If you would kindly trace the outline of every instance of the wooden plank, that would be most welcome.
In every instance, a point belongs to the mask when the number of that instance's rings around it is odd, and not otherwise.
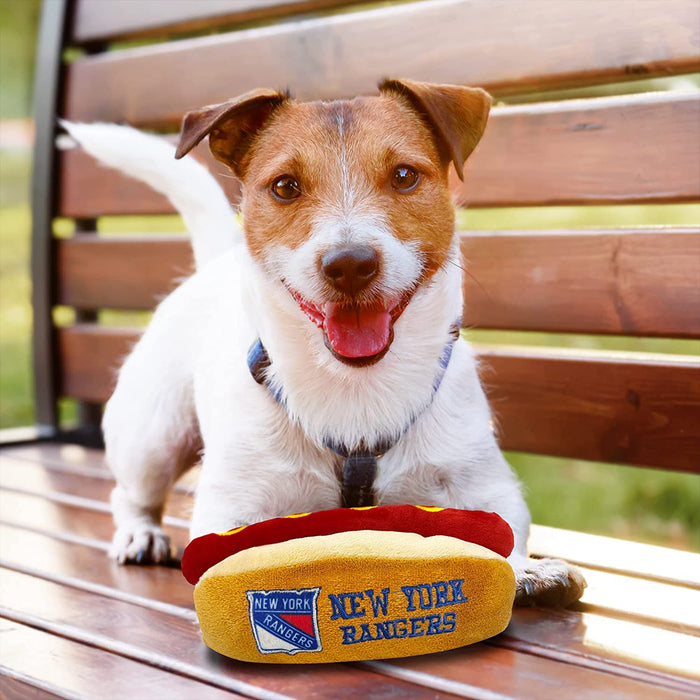
[[[114,483],[113,479],[97,478],[82,474],[46,469],[42,465],[22,462],[0,454],[0,488],[11,490],[18,492],[38,495],[56,493],[73,495],[108,504]],[[192,505],[192,494],[181,490],[172,490],[169,496],[165,511],[166,515],[182,518],[190,516]]]
[[[431,698],[448,700],[447,693],[432,693],[402,681],[389,681],[374,673],[360,668],[341,665],[290,666],[246,664],[206,654],[197,627],[190,621],[159,611],[145,609],[131,604],[5,569],[0,572],[3,590],[7,593],[7,616],[31,616],[39,626],[43,622],[70,638],[90,639],[92,644],[107,652],[116,651],[141,662],[159,664],[162,668],[229,690],[236,690],[252,697],[266,698],[295,697],[312,700],[330,698],[341,700],[369,696],[401,696],[425,700]],[[199,698],[194,692],[189,698]]]
[[[692,71],[700,68],[700,46],[692,28],[697,25],[697,6],[694,0],[647,0],[638,12],[630,12],[627,0],[610,0],[605,6],[605,22],[601,22],[597,3],[574,2],[553,5],[549,0],[490,2],[467,0],[440,0],[414,3],[227,34],[83,57],[68,65],[65,116],[78,121],[125,121],[136,124],[176,124],[186,110],[224,100],[259,86],[290,86],[301,99],[348,97],[372,91],[381,76],[386,75],[438,82],[484,85],[496,94],[520,93]],[[254,70],[231,71],[234,65],[255,66]]]
[[[633,578],[579,566],[587,582],[587,587],[577,609],[632,620],[689,634],[700,636],[700,591],[681,586],[673,586],[640,578]]]
[[[0,697],[6,700],[55,700],[61,697],[65,697],[64,693],[58,694],[61,690],[55,688],[56,692],[51,692],[46,688],[40,688],[32,684],[30,679],[24,679],[23,674],[17,674],[17,677],[6,675],[11,672],[7,667],[0,666]]]
[[[4,490],[0,490],[0,522],[24,528],[31,531],[47,533],[67,541],[82,542],[92,547],[106,549],[105,544],[111,541],[114,530],[111,514],[107,505],[101,510],[94,510],[94,503],[86,504],[75,500],[72,504],[69,498],[58,500],[50,496],[41,496]],[[171,524],[167,520],[164,529],[168,532],[175,547],[182,550],[189,540],[187,528]]]
[[[696,660],[700,651],[700,638],[601,615],[578,613],[575,620],[570,612],[549,610],[543,625],[542,611],[522,608],[517,610],[499,643],[506,647],[532,653],[551,653],[552,657],[567,662],[585,664],[589,659],[591,668],[598,668],[601,652],[612,667],[617,662],[620,674],[643,674],[651,683],[654,679],[679,691],[694,694],[700,693],[700,677]],[[566,645],[561,644],[562,637],[567,639]]]
[[[145,3],[131,3],[120,0],[79,0],[76,7],[69,43],[88,43],[167,35],[177,33],[216,29],[232,25],[352,4],[352,0],[234,0],[198,0],[194,2],[173,2],[169,0],[149,0]]]
[[[176,212],[166,197],[139,182],[101,165],[79,148],[69,148],[59,151],[58,164],[59,169],[57,206],[59,215],[81,218],[96,218],[102,215],[127,213],[138,215],[161,214],[171,214]],[[236,207],[241,195],[240,182],[233,176],[227,167],[213,157],[205,140],[192,151],[193,156],[205,165],[216,178],[231,203]],[[177,143],[177,136],[165,136],[172,143]]]
[[[562,332],[678,337],[700,337],[700,230],[687,228],[650,228],[637,230],[464,232],[460,239],[466,274],[464,282],[464,319],[466,327]]]
[[[58,295],[59,303],[84,308],[153,309],[164,296],[195,270],[189,240],[183,237],[153,238],[103,239],[91,234],[80,234],[71,238],[57,241],[57,264],[59,283]]]
[[[452,187],[458,202],[473,207],[548,204],[638,203],[691,201],[700,198],[700,141],[697,137],[700,120],[700,95],[696,93],[651,93],[651,94],[494,108],[483,140],[467,164],[465,183],[461,183],[452,171]],[[91,217],[107,214],[160,214],[174,211],[165,198],[142,185],[98,165],[80,150],[70,149],[61,153],[60,172],[59,213],[64,216]],[[232,202],[237,202],[240,194],[239,184],[221,163],[214,161],[205,145],[199,144],[197,155],[211,170]]]
[[[33,532],[20,526],[1,524],[0,529],[0,560],[4,566],[52,580],[83,587],[87,590],[109,591],[113,597],[146,607],[162,610],[167,606],[177,609],[177,615],[193,620],[193,598],[192,588],[183,577],[179,569],[159,566],[121,566],[108,558],[103,548],[91,546],[87,543],[71,542],[54,537],[55,532]]]
[[[537,104],[503,108],[490,123],[483,140],[467,164],[464,184],[452,173],[452,182],[458,203],[479,206],[692,201],[700,197],[700,93],[661,93]]]
[[[116,380],[117,372],[123,360],[137,341],[140,334],[132,329],[128,331],[122,329],[86,324],[80,324],[73,327],[58,329],[58,344],[61,367],[60,384],[62,395],[93,402],[105,402],[111,394]]]
[[[538,525],[532,525],[529,546],[530,552],[536,556],[562,558],[585,567],[591,567],[605,571],[616,572],[657,581],[668,582],[700,590],[700,554],[676,550],[669,548],[621,540],[613,538]]]
[[[92,479],[114,480],[114,476],[107,466],[103,450],[75,444],[43,442],[34,444],[5,447],[0,448],[0,455],[14,461],[20,460],[33,465],[39,465],[46,470],[64,472],[69,474],[85,476]],[[192,494],[197,482],[200,467],[196,465],[178,479],[173,488],[182,493]]]
[[[466,327],[669,337],[700,337],[700,231],[695,228],[646,228],[584,231],[538,231],[464,232],[460,238],[466,271],[464,285],[464,322]],[[88,234],[58,241],[57,271],[60,303],[85,308],[151,309],[193,267],[190,243],[181,237],[103,239]]]
[[[46,441],[38,443],[5,447],[0,448],[0,454],[15,459],[21,459],[42,464],[46,466],[66,469],[85,470],[90,474],[101,473],[107,475],[111,475],[106,465],[104,450],[67,443]]]
[[[481,375],[497,421],[503,449],[618,463],[634,464],[692,472],[700,471],[700,363],[697,358],[633,356],[629,353],[614,353],[516,348],[482,349],[478,353],[481,363]]]
[[[551,619],[558,619],[555,611],[531,610],[515,610],[513,620],[504,634],[491,640],[484,645],[477,645],[439,654],[376,663],[371,661],[365,665],[374,668],[381,665],[389,672],[394,669],[396,677],[415,680],[414,673],[440,677],[453,682],[479,686],[484,667],[490,669],[500,681],[494,690],[508,697],[531,697],[522,675],[500,666],[505,659],[499,655],[490,656],[482,651],[487,645],[499,650],[510,648],[529,654],[532,659],[539,658],[546,663],[543,670],[548,676],[549,687],[542,688],[534,697],[588,697],[595,698],[624,696],[626,683],[635,683],[640,696],[654,697],[655,693],[681,697],[693,697],[700,688],[693,678],[684,679],[667,672],[646,669],[646,664],[658,649],[654,645],[639,658],[630,653],[631,663],[622,664],[602,663],[596,657],[597,648],[585,643],[586,617],[563,612],[561,616],[569,624],[568,630],[564,625],[553,625],[552,642],[549,646],[509,639],[510,630],[518,629],[515,623],[524,612],[538,621],[533,626],[545,636]],[[590,678],[591,687],[570,692],[567,677],[570,672],[572,682],[578,684],[578,674],[583,671],[591,673],[605,671],[609,678],[599,686],[594,675]],[[697,638],[687,637],[688,647],[681,650],[677,645],[675,653],[682,653],[686,663],[691,663],[696,647]],[[582,651],[579,655],[564,650],[569,636],[583,638]],[[619,640],[612,635],[624,631],[616,627],[614,619],[608,640],[614,648]],[[622,685],[614,689],[605,685],[613,679]],[[551,664],[556,658],[560,661],[560,665]],[[655,634],[653,629],[645,641]],[[624,639],[622,647],[630,640]]]
[[[71,539],[70,533],[29,529],[20,524],[0,523],[0,541],[3,545],[3,550],[0,554],[0,565],[31,575],[77,587],[145,607],[163,611],[190,620],[195,619],[191,586],[185,581],[178,567],[150,566],[121,566],[106,556],[108,543],[100,540]],[[22,552],[21,545],[40,547],[40,550]],[[37,558],[36,551],[41,551],[44,556]]]
[[[135,693],[151,698],[166,697],[176,700],[206,699],[221,700],[221,692],[211,686],[110,653],[14,622],[0,618],[3,654],[2,664],[27,682],[49,692],[73,699],[135,697]]]
[[[700,363],[695,359],[676,356],[665,359],[627,353],[613,353],[517,348],[489,349],[481,348],[482,378],[497,418],[503,449],[601,461],[623,463],[696,472],[700,469],[697,458],[700,453]],[[77,325],[59,330],[59,345],[62,349],[62,387],[65,395],[96,401],[106,401],[113,387],[114,373],[103,368],[113,368],[136,337],[128,330]]]

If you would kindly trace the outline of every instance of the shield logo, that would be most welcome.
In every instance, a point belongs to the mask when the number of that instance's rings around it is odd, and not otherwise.
[[[301,652],[317,652],[322,650],[318,625],[317,600],[321,587],[301,589],[260,591],[247,591],[251,626],[258,650],[263,654],[280,653],[295,654]]]

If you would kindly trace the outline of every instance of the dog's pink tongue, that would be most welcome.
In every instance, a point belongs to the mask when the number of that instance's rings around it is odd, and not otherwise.
[[[332,303],[324,305],[325,325],[326,335],[334,351],[341,356],[351,358],[370,357],[382,351],[389,342],[391,314],[383,305],[359,306],[343,305]]]

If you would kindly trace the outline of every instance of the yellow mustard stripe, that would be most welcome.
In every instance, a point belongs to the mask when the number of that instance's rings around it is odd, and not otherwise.
[[[245,525],[222,533],[215,533],[221,536],[225,536],[229,535],[234,534],[243,530],[247,527],[249,527]]]
[[[366,506],[364,507],[351,507],[352,510],[361,511],[373,509],[377,507],[378,506]]]
[[[299,518],[308,516],[311,513],[298,513],[300,514],[295,514],[284,516],[283,517],[291,519],[292,518]]]
[[[427,512],[438,512],[444,510],[444,508],[438,507],[418,506],[414,506],[417,508],[423,510]]]

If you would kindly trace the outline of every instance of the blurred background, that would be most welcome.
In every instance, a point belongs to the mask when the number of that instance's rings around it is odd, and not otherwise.
[[[30,242],[29,184],[31,171],[33,67],[40,0],[0,0],[0,428],[30,425],[34,421],[31,367]],[[700,477],[686,474],[511,453],[507,457],[521,477],[535,523],[700,551]],[[665,224],[700,224],[700,204],[663,205],[513,208],[505,210],[485,209],[459,212],[459,228],[479,230],[507,228],[568,228]],[[485,331],[465,331],[468,338],[477,342],[606,349],[700,355],[699,341]],[[667,80],[639,81],[584,90],[529,96],[530,101],[662,90],[700,90],[700,76],[692,75]],[[121,217],[118,223],[108,217],[100,218],[99,229],[102,234],[146,230],[185,231],[176,216],[149,217],[147,225],[138,217]],[[100,322],[144,325],[150,316],[144,313],[101,312]],[[64,422],[72,421],[76,407],[66,400],[61,407]],[[71,309],[57,309],[57,323],[71,323]],[[57,222],[57,235],[71,233],[72,222]]]

